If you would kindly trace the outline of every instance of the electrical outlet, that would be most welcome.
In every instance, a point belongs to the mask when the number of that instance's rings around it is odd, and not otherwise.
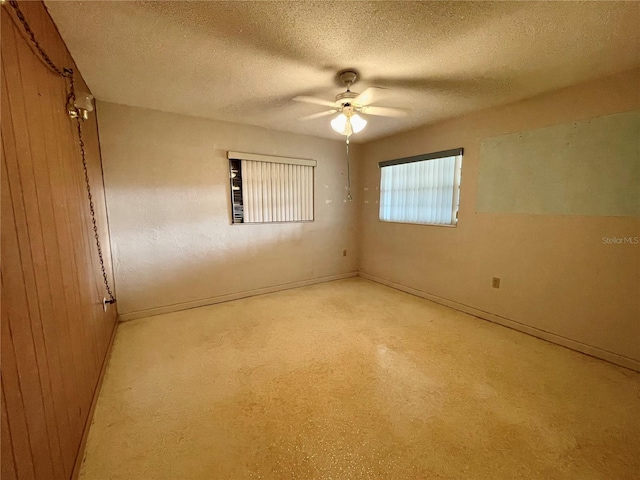
[[[493,277],[492,280],[492,287],[498,289],[500,288],[500,278],[498,277]]]
[[[347,255],[347,250],[343,250],[343,257],[346,257]]]

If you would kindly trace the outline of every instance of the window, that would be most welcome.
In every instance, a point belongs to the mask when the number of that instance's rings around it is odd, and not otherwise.
[[[381,169],[380,204],[379,217],[381,221],[439,225],[455,225],[457,221],[461,165],[463,148],[455,149],[382,162],[378,163]]]
[[[314,169],[316,162],[312,160],[296,159],[235,152],[228,152],[230,171],[232,210],[232,220],[233,224],[244,223],[260,223],[314,221]]]

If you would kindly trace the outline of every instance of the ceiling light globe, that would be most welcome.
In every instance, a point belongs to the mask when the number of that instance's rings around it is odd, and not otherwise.
[[[355,114],[350,117],[350,121],[354,133],[358,133],[364,129],[367,123],[368,122],[357,114]]]
[[[342,113],[341,113],[332,120],[331,121],[331,126],[337,133],[344,134],[346,125],[347,125],[347,116]]]

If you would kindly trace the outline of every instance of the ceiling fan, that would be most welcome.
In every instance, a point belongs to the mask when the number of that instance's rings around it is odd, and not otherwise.
[[[328,110],[300,118],[300,120],[310,120],[327,116],[338,114],[331,122],[332,128],[337,132],[348,137],[352,134],[360,132],[368,122],[358,114],[394,117],[406,116],[411,110],[406,109],[386,107],[370,106],[374,103],[387,96],[388,89],[373,86],[366,89],[361,93],[351,92],[351,87],[356,81],[358,77],[357,73],[351,69],[339,73],[339,79],[346,87],[346,91],[337,95],[334,102],[310,96],[297,96],[293,98],[294,101],[330,107]]]

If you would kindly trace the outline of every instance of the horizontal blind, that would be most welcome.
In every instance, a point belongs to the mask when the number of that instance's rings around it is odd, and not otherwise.
[[[313,166],[258,161],[242,160],[241,164],[243,180],[242,192],[244,209],[244,222],[252,223],[299,221],[313,221]]]
[[[448,157],[384,166],[381,169],[380,219],[386,221],[411,223],[451,225],[455,223],[455,214],[457,210],[458,198],[460,156],[448,156]]]

